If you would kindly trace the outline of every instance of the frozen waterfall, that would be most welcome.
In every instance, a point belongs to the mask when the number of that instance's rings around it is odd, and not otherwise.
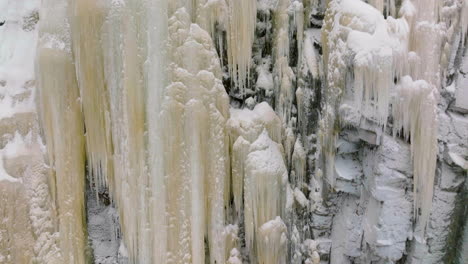
[[[0,0],[0,263],[11,264],[99,263],[108,264],[278,264],[467,263],[468,197],[468,0]]]

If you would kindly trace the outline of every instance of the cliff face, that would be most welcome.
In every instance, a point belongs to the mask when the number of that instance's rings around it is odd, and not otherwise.
[[[0,263],[230,263],[334,263],[467,263],[468,135],[468,2],[463,0],[196,0],[192,1],[138,0],[48,0],[0,1]]]

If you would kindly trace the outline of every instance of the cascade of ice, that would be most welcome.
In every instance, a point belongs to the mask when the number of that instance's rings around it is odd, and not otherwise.
[[[324,41],[324,56],[325,74],[327,89],[325,96],[326,105],[320,127],[319,137],[324,173],[332,187],[334,183],[334,177],[333,164],[336,140],[340,125],[339,117],[336,116],[342,99],[351,92],[347,91],[352,87],[354,105],[362,117],[372,120],[381,126],[386,126],[390,99],[390,92],[395,77],[399,77],[403,70],[405,65],[399,62],[406,56],[408,41],[408,25],[404,18],[395,20],[391,17],[384,19],[383,15],[371,6],[361,1],[344,0],[330,2],[322,32]],[[350,77],[346,72],[348,67],[353,69],[354,83],[345,86],[346,79]]]
[[[107,11],[106,1],[80,0],[69,0],[72,47],[77,78],[80,91],[80,95],[86,130],[86,148],[90,171],[90,184],[94,185],[96,191],[101,187],[106,185],[106,177],[111,179],[113,176],[112,154],[113,155],[110,119],[109,99],[104,72],[103,49],[101,45],[102,30]]]
[[[423,241],[431,210],[437,157],[437,134],[438,120],[437,113],[438,91],[441,85],[441,67],[440,69],[442,38],[443,34],[442,29],[444,25],[439,23],[440,11],[443,4],[439,1],[408,1],[407,5],[414,5],[415,13],[407,14],[406,18],[409,20],[411,36],[409,47],[413,58],[409,66],[410,77],[405,76],[396,88],[395,102],[393,106],[394,116],[394,133],[403,129],[406,138],[410,137],[413,160],[414,194],[414,213],[417,225],[415,231],[415,236],[419,241]],[[422,8],[427,5],[431,8]]]
[[[255,260],[259,263],[282,263],[279,258],[285,253],[278,252],[278,256],[273,259],[268,258],[276,255],[268,253],[272,249],[265,245],[268,241],[269,235],[263,233],[274,232],[273,236],[281,236],[285,231],[285,227],[278,230],[262,230],[263,225],[274,218],[283,216],[284,206],[285,201],[281,194],[285,193],[285,183],[287,180],[287,172],[283,162],[282,154],[278,146],[268,136],[265,130],[251,145],[245,163],[245,192],[244,196],[245,206],[245,217],[246,239],[247,247],[251,248],[251,259]],[[286,239],[272,238],[271,243],[277,247],[285,246],[286,241],[275,241]]]
[[[289,65],[289,52],[290,48],[289,33],[289,16],[288,11],[290,2],[286,0],[279,0],[274,15],[274,47],[273,51],[275,79],[275,86],[276,100],[278,104],[277,110],[283,123],[287,124],[291,119],[292,102],[294,97],[293,85],[293,81],[295,78],[293,71]],[[302,19],[298,18],[298,23]]]
[[[463,21],[464,11],[462,3],[454,3],[450,8],[444,8],[441,1],[403,1],[400,11],[400,18],[389,17],[385,19],[379,11],[361,1],[343,0],[330,2],[323,29],[325,74],[326,80],[325,107],[319,135],[322,158],[318,173],[323,169],[330,185],[334,186],[334,174],[333,167],[336,138],[340,129],[340,119],[337,113],[343,99],[349,99],[350,94],[361,119],[370,120],[380,126],[386,126],[389,114],[390,94],[394,96],[392,106],[393,110],[394,134],[404,131],[405,139],[411,138],[413,158],[415,204],[416,236],[422,240],[430,213],[437,156],[437,114],[438,90],[442,81],[441,71],[448,63],[448,47],[452,42],[454,25],[459,26],[458,21]],[[459,10],[460,16],[448,16],[448,10]],[[439,23],[444,16],[457,18],[445,23]],[[371,1],[378,7],[383,7],[384,1]],[[387,10],[394,3],[389,0],[386,4]],[[344,85],[348,79],[353,80],[352,85]],[[353,76],[347,73],[349,68],[353,69]],[[444,35],[444,27],[448,27],[448,34]],[[397,82],[396,89],[393,81]]]
[[[227,41],[227,52],[230,76],[242,95],[249,81],[252,52],[252,45],[254,40],[257,11],[257,1],[247,0],[227,0],[228,10]]]
[[[221,71],[218,58],[209,34],[197,25],[190,23],[190,19],[184,8],[179,8],[169,20],[169,58],[170,62],[169,77],[172,82],[167,88],[161,114],[163,127],[162,136],[164,140],[163,150],[166,154],[163,164],[165,178],[167,218],[167,241],[168,261],[188,261],[203,263],[205,258],[204,237],[207,237],[211,263],[221,263],[226,260],[224,235],[226,197],[229,190],[228,177],[229,173],[228,138],[224,128],[228,115],[228,99],[220,79]],[[174,120],[184,120],[175,126]],[[187,166],[179,160],[188,160]]]
[[[85,177],[84,128],[81,111],[77,81],[72,56],[68,19],[66,15],[67,3],[62,1],[49,0],[42,3],[41,14],[40,35],[36,60],[42,125],[45,137],[51,170],[50,187],[53,193],[53,200],[57,207],[59,236],[59,246],[61,250],[62,263],[86,263],[87,242],[84,206]]]
[[[297,42],[297,65],[298,69],[301,66],[302,62],[303,55],[304,35],[304,6],[302,2],[296,1],[292,3],[292,6],[294,10],[294,18],[296,34]]]
[[[154,23],[153,30],[148,30],[149,26],[148,15],[144,12],[150,12],[155,3],[151,2],[125,1],[127,2],[114,2],[108,9],[108,15],[102,26],[102,35],[96,37],[102,40],[102,45],[104,64],[104,75],[106,83],[106,95],[109,99],[109,106],[113,148],[115,169],[114,175],[108,175],[109,187],[119,209],[123,236],[132,262],[151,263],[153,258],[152,254],[154,230],[149,221],[152,190],[148,188],[151,182],[148,176],[146,161],[145,120],[146,116],[145,101],[145,92],[149,89],[145,79],[150,75],[158,75],[158,71],[146,72],[144,67],[147,56],[148,45],[146,37],[162,25],[158,23]],[[127,211],[137,210],[135,214],[128,214]],[[165,82],[161,81],[161,86]]]
[[[166,200],[166,187],[164,183],[166,175],[163,167],[162,150],[163,144],[161,130],[163,128],[159,113],[160,113],[164,96],[164,89],[168,83],[166,67],[168,60],[166,50],[168,30],[168,7],[169,1],[165,0],[156,0],[151,2],[146,11],[145,24],[148,29],[148,36],[147,49],[148,56],[145,62],[145,69],[146,75],[145,82],[147,85],[146,94],[147,98],[146,111],[146,119],[148,134],[148,155],[147,159],[150,187],[153,191],[152,197],[149,198],[147,207],[151,208],[149,216],[150,222],[149,226],[152,231],[153,236],[151,241],[152,245],[148,251],[153,253],[152,259],[157,259],[163,263],[167,262],[167,244],[158,242],[167,240]]]
[[[416,230],[417,239],[423,240],[424,234],[431,208],[437,157],[437,103],[438,93],[434,86],[423,80],[414,81],[408,76],[404,76],[401,80],[400,84],[396,87],[396,94],[393,105],[394,128],[393,129],[395,134],[402,130],[406,139],[411,138],[411,147],[413,159],[414,183],[414,194],[415,192],[414,205],[415,215],[419,225]]]
[[[250,260],[254,263],[285,263],[286,257],[286,227],[281,219],[285,214],[285,197],[287,178],[287,172],[284,160],[284,153],[281,143],[281,120],[267,103],[260,103],[252,110],[244,109],[240,110],[232,109],[230,119],[227,124],[233,144],[232,151],[232,174],[234,201],[237,214],[244,208],[244,219],[236,219],[237,223],[244,220],[246,245],[250,253]]]

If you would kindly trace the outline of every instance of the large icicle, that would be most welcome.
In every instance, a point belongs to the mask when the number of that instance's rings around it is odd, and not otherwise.
[[[210,263],[222,263],[226,261],[224,239],[226,197],[229,189],[228,180],[229,161],[228,156],[228,138],[224,127],[229,114],[227,110],[228,98],[220,79],[221,71],[218,58],[209,34],[195,24],[190,24],[190,15],[182,8],[177,10],[169,20],[169,58],[171,62],[169,76],[171,83],[166,89],[164,102],[162,106],[162,133],[163,145],[160,153],[166,153],[163,159],[165,197],[167,212],[167,262],[183,263],[181,262],[203,263],[205,258],[204,238],[208,237]],[[156,217],[166,217],[166,212],[156,212]],[[186,164],[181,160],[188,160]]]
[[[54,201],[57,206],[59,223],[59,245],[63,259],[63,263],[85,263],[87,249],[86,226],[84,209],[85,177],[84,129],[79,98],[79,93],[72,56],[69,32],[69,26],[66,15],[66,2],[53,0],[43,1],[41,12],[40,35],[37,57],[37,75],[40,97],[42,124],[45,136],[51,169],[51,188],[54,192]]]
[[[244,184],[245,220],[246,243],[247,247],[251,249],[250,253],[250,257],[252,261],[260,263],[271,263],[269,257],[272,257],[267,249],[265,249],[265,244],[268,236],[280,236],[285,230],[281,228],[278,230],[263,230],[261,227],[270,220],[283,216],[285,205],[285,199],[282,195],[286,192],[287,172],[279,145],[270,139],[265,129],[255,142],[250,146],[250,151],[245,162],[245,175]],[[283,257],[280,252],[276,263],[284,263],[279,261]],[[278,247],[285,242],[273,242],[274,238],[272,242]],[[274,235],[268,235],[264,232],[272,232],[277,233]]]
[[[106,185],[106,177],[111,178],[113,174],[112,163],[112,157],[113,153],[112,146],[108,91],[104,73],[103,49],[101,45],[102,29],[107,10],[105,5],[105,1],[85,0],[70,0],[71,17],[72,47],[74,56],[83,112],[86,128],[86,147],[89,163],[91,175],[91,184],[95,185],[96,190],[100,187]]]
[[[250,74],[249,73],[251,64],[252,50],[252,45],[254,40],[257,11],[257,1],[247,0],[227,0],[228,8],[227,42],[227,52],[230,75],[243,96],[244,95],[244,91],[248,84]]]
[[[422,241],[431,209],[434,182],[437,157],[437,132],[438,128],[437,109],[437,101],[438,93],[435,87],[423,80],[414,81],[408,76],[404,76],[396,89],[395,101],[393,105],[394,129],[394,135],[402,130],[406,139],[410,138],[413,161],[414,179],[414,207],[415,215],[419,225],[416,230],[416,237]]]
[[[437,132],[438,123],[437,112],[438,92],[441,85],[441,51],[443,32],[442,33],[443,24],[439,22],[442,2],[435,0],[423,1],[419,0],[411,1],[407,0],[405,12],[403,12],[410,24],[411,37],[409,45],[412,54],[409,67],[409,73],[411,77],[405,76],[396,88],[395,106],[393,106],[395,127],[395,132],[402,129],[406,138],[410,138],[413,161],[414,193],[414,211],[416,223],[415,236],[420,242],[424,242],[425,233],[431,211],[437,156]],[[412,12],[407,9],[417,10]]]
[[[133,263],[152,263],[153,242],[151,224],[148,219],[151,206],[151,193],[148,189],[151,183],[147,173],[146,164],[145,119],[146,115],[145,102],[145,72],[143,66],[146,59],[147,42],[145,36],[149,27],[146,14],[142,10],[149,12],[150,7],[148,3],[141,5],[134,1],[114,2],[109,8],[108,15],[102,27],[102,34],[94,36],[102,40],[102,44],[106,89],[104,95],[108,96],[111,126],[113,150],[113,159],[115,166],[115,175],[107,174],[112,196],[117,204],[120,214],[121,227],[125,243],[129,251],[130,259]],[[133,214],[127,213],[133,210],[137,212]],[[163,22],[162,27],[167,27]],[[161,27],[157,23],[156,28]],[[162,227],[157,230],[164,230]]]

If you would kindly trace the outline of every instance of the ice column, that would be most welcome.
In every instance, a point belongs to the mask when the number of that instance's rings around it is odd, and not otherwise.
[[[244,208],[244,219],[236,219],[236,221],[244,221],[246,245],[250,253],[250,262],[255,263],[284,263],[286,255],[286,227],[281,219],[285,213],[285,196],[287,180],[287,172],[284,159],[284,152],[281,143],[281,120],[267,103],[263,102],[255,106],[254,110],[242,109],[231,109],[231,117],[227,125],[233,143],[232,152],[232,176],[234,200],[236,210],[239,216],[239,208]]]
[[[86,149],[91,173],[90,184],[95,185],[96,191],[100,187],[106,185],[106,177],[111,179],[113,174],[112,163],[112,154],[113,156],[110,118],[109,99],[104,72],[103,48],[101,45],[102,29],[105,17],[107,12],[106,1],[82,0],[70,0],[71,28],[72,46],[82,106],[86,128]]]
[[[419,225],[416,229],[416,235],[418,239],[423,239],[425,230],[431,209],[437,157],[437,132],[438,128],[437,109],[437,104],[438,92],[432,85],[423,80],[414,81],[408,76],[404,76],[396,89],[395,101],[393,105],[394,129],[395,134],[403,130],[405,139],[411,139],[411,148],[413,160],[414,182],[414,205],[415,217]]]
[[[79,92],[72,56],[68,22],[66,14],[67,2],[51,0],[43,1],[41,12],[40,35],[36,61],[37,65],[37,75],[42,122],[51,170],[51,176],[50,187],[53,191],[54,202],[57,206],[59,222],[59,245],[63,259],[63,263],[86,263],[86,248],[87,244],[85,214],[84,210],[85,176],[84,129],[79,97]]]
[[[227,0],[228,10],[227,41],[227,51],[229,67],[229,71],[234,83],[239,90],[244,94],[244,90],[248,84],[252,53],[252,45],[254,40],[257,8],[256,9],[257,1],[247,0]]]
[[[162,126],[162,140],[161,153],[165,153],[162,164],[164,176],[165,196],[167,215],[162,212],[155,212],[157,217],[166,217],[167,227],[167,261],[201,263],[205,262],[205,236],[208,241],[211,263],[222,263],[226,261],[225,250],[225,238],[223,234],[225,226],[225,211],[229,189],[229,178],[228,139],[225,129],[225,123],[228,117],[228,98],[221,81],[221,69],[210,35],[196,24],[191,24],[190,17],[184,8],[180,8],[169,18],[169,55],[170,65],[168,75],[170,82],[165,91],[161,114]]]

